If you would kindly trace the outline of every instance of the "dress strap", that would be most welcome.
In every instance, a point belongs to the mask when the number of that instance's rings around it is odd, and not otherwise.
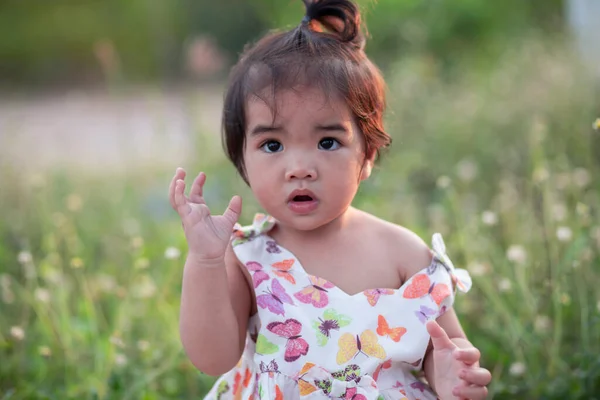
[[[451,260],[446,252],[446,247],[442,235],[439,233],[435,233],[432,238],[432,251],[434,259],[433,265],[442,265],[447,270],[451,277],[454,290],[458,289],[462,292],[468,292],[472,286],[472,280],[467,270],[455,268]]]
[[[244,243],[253,239],[258,236],[271,230],[276,225],[276,220],[272,216],[260,213],[254,215],[253,224],[246,226],[242,226],[237,223],[234,225],[232,237],[233,245],[234,246]]]

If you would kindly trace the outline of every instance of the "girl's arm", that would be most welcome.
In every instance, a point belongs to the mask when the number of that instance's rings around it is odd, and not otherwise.
[[[248,284],[230,245],[223,260],[217,260],[212,264],[196,260],[193,255],[188,256],[184,267],[180,314],[180,337],[187,355],[196,368],[209,375],[217,376],[229,371],[239,361],[245,345],[247,325],[251,310],[252,299]]]

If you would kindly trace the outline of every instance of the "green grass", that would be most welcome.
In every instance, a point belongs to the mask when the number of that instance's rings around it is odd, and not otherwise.
[[[397,62],[388,79],[391,100],[388,127],[395,140],[373,177],[361,189],[354,205],[414,230],[428,241],[433,232],[442,232],[455,265],[469,269],[474,277],[474,290],[458,297],[456,307],[471,341],[483,352],[483,364],[494,374],[490,398],[589,399],[600,394],[600,300],[598,292],[600,251],[600,132],[592,130],[592,123],[600,114],[598,87],[572,59],[576,58],[556,45],[549,47],[534,40],[512,49],[486,67],[463,66],[453,77],[444,76],[431,59],[414,57]],[[178,337],[178,307],[185,243],[176,214],[170,210],[165,192],[175,167],[135,170],[113,176],[93,176],[70,171],[49,171],[29,176],[5,164],[0,171],[0,399],[119,399],[200,398],[212,381],[198,373],[185,358]],[[230,165],[213,151],[209,160],[186,166],[190,171],[202,169],[209,173],[206,192],[212,207],[221,211],[234,192],[244,196],[243,220],[247,222],[258,207]],[[218,138],[198,136],[206,147],[218,148]]]

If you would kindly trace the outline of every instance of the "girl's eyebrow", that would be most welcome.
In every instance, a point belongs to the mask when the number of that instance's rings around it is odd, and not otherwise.
[[[315,130],[318,131],[337,131],[348,132],[348,128],[344,125],[340,123],[335,123],[331,124],[319,124],[315,126]]]
[[[250,132],[251,137],[252,136],[259,135],[265,133],[285,133],[282,127],[280,126],[267,125],[263,125],[259,124],[254,127]]]

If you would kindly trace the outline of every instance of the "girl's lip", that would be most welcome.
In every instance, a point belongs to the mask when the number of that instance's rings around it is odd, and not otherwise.
[[[288,201],[288,208],[293,212],[299,214],[308,214],[314,211],[318,207],[319,201],[315,199],[308,201],[296,201],[292,200]]]
[[[313,200],[302,202],[303,203],[309,203],[313,201],[318,201],[317,197],[314,194],[314,193],[307,189],[296,189],[292,191],[288,197],[287,201],[290,202],[294,202],[294,198],[297,196],[307,196],[311,198]]]

